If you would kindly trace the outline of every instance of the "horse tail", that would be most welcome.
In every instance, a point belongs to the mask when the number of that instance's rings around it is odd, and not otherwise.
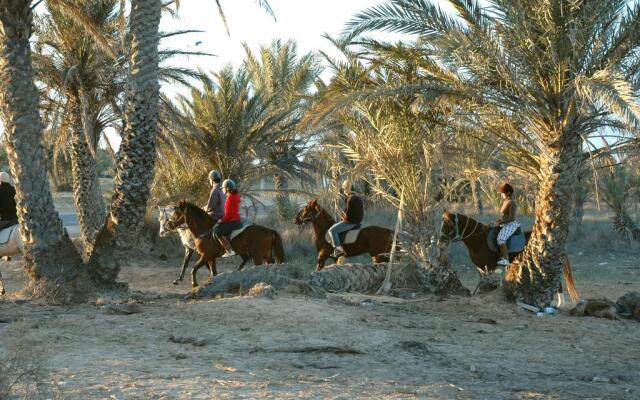
[[[278,263],[283,264],[285,261],[284,250],[282,241],[281,237],[277,231],[273,230],[270,232],[272,233],[273,243],[273,248],[275,253],[275,257]]]
[[[572,301],[576,302],[579,301],[579,295],[576,288],[572,275],[571,264],[567,255],[565,259],[563,271],[563,275],[567,286],[567,290]]]

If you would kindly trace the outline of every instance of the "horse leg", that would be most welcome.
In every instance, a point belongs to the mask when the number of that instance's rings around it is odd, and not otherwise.
[[[196,277],[198,269],[207,263],[208,262],[204,260],[204,256],[201,256],[197,263],[192,269],[191,273],[192,279],[192,287],[194,287],[194,288],[198,286],[197,278]]]
[[[237,269],[237,271],[241,271],[249,259],[249,256],[245,254],[241,255],[242,260],[240,264]]]
[[[327,257],[328,259],[331,251],[332,250],[326,250],[328,249],[325,248],[321,249],[318,255],[316,268],[316,272],[317,272],[321,271],[324,267]]]
[[[183,280],[186,269],[187,266],[195,250],[185,246],[184,249],[185,249],[185,253],[183,261],[183,263],[179,277],[173,281],[173,284],[176,285]]]
[[[0,296],[3,296],[5,293],[5,289],[3,284],[2,275],[0,272]]]

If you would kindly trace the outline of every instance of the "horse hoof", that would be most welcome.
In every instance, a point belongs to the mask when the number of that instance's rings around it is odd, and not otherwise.
[[[180,281],[181,280],[177,279],[172,282],[173,284],[174,285],[178,285]]]
[[[192,288],[197,288],[198,286],[198,284],[196,283],[192,283]]]

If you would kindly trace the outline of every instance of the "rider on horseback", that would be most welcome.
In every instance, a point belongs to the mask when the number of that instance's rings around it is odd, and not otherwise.
[[[212,187],[208,201],[204,209],[212,218],[216,222],[224,216],[224,209],[226,197],[221,187],[221,175],[219,171],[215,170],[211,170],[208,176],[210,185]]]
[[[510,236],[520,227],[520,223],[514,218],[516,217],[517,205],[513,197],[514,189],[509,183],[504,183],[500,186],[499,191],[502,195],[503,201],[500,211],[500,218],[495,221],[492,225],[501,227],[497,237],[497,242],[501,253],[501,257],[497,263],[500,266],[507,266],[510,264],[508,251],[506,243]]]
[[[352,192],[352,186],[350,180],[345,180],[342,185],[343,192],[347,196],[346,203],[346,208],[343,214],[343,221],[338,222],[329,228],[330,236],[332,240],[332,244],[335,248],[333,256],[337,258],[345,254],[344,248],[341,245],[339,235],[340,233],[348,231],[354,228],[362,222],[364,214],[363,207],[363,201],[361,197]]]
[[[18,223],[16,208],[17,208],[15,200],[16,191],[12,185],[10,175],[6,172],[2,171],[0,174],[0,229],[3,229]]]
[[[236,255],[232,248],[228,238],[232,231],[241,228],[242,224],[239,212],[239,208],[241,200],[234,181],[230,179],[226,179],[222,184],[222,188],[225,193],[226,198],[223,217],[219,219],[213,229],[214,236],[218,240],[225,250],[225,254],[221,257],[225,258]]]

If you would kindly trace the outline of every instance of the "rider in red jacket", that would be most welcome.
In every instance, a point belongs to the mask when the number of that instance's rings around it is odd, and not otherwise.
[[[236,183],[231,179],[227,179],[222,183],[222,188],[226,195],[226,199],[224,209],[224,214],[222,218],[218,220],[213,229],[214,235],[223,247],[225,250],[225,254],[221,257],[228,257],[236,255],[229,241],[228,237],[232,231],[241,228],[242,225],[239,210],[241,199],[237,191]]]

